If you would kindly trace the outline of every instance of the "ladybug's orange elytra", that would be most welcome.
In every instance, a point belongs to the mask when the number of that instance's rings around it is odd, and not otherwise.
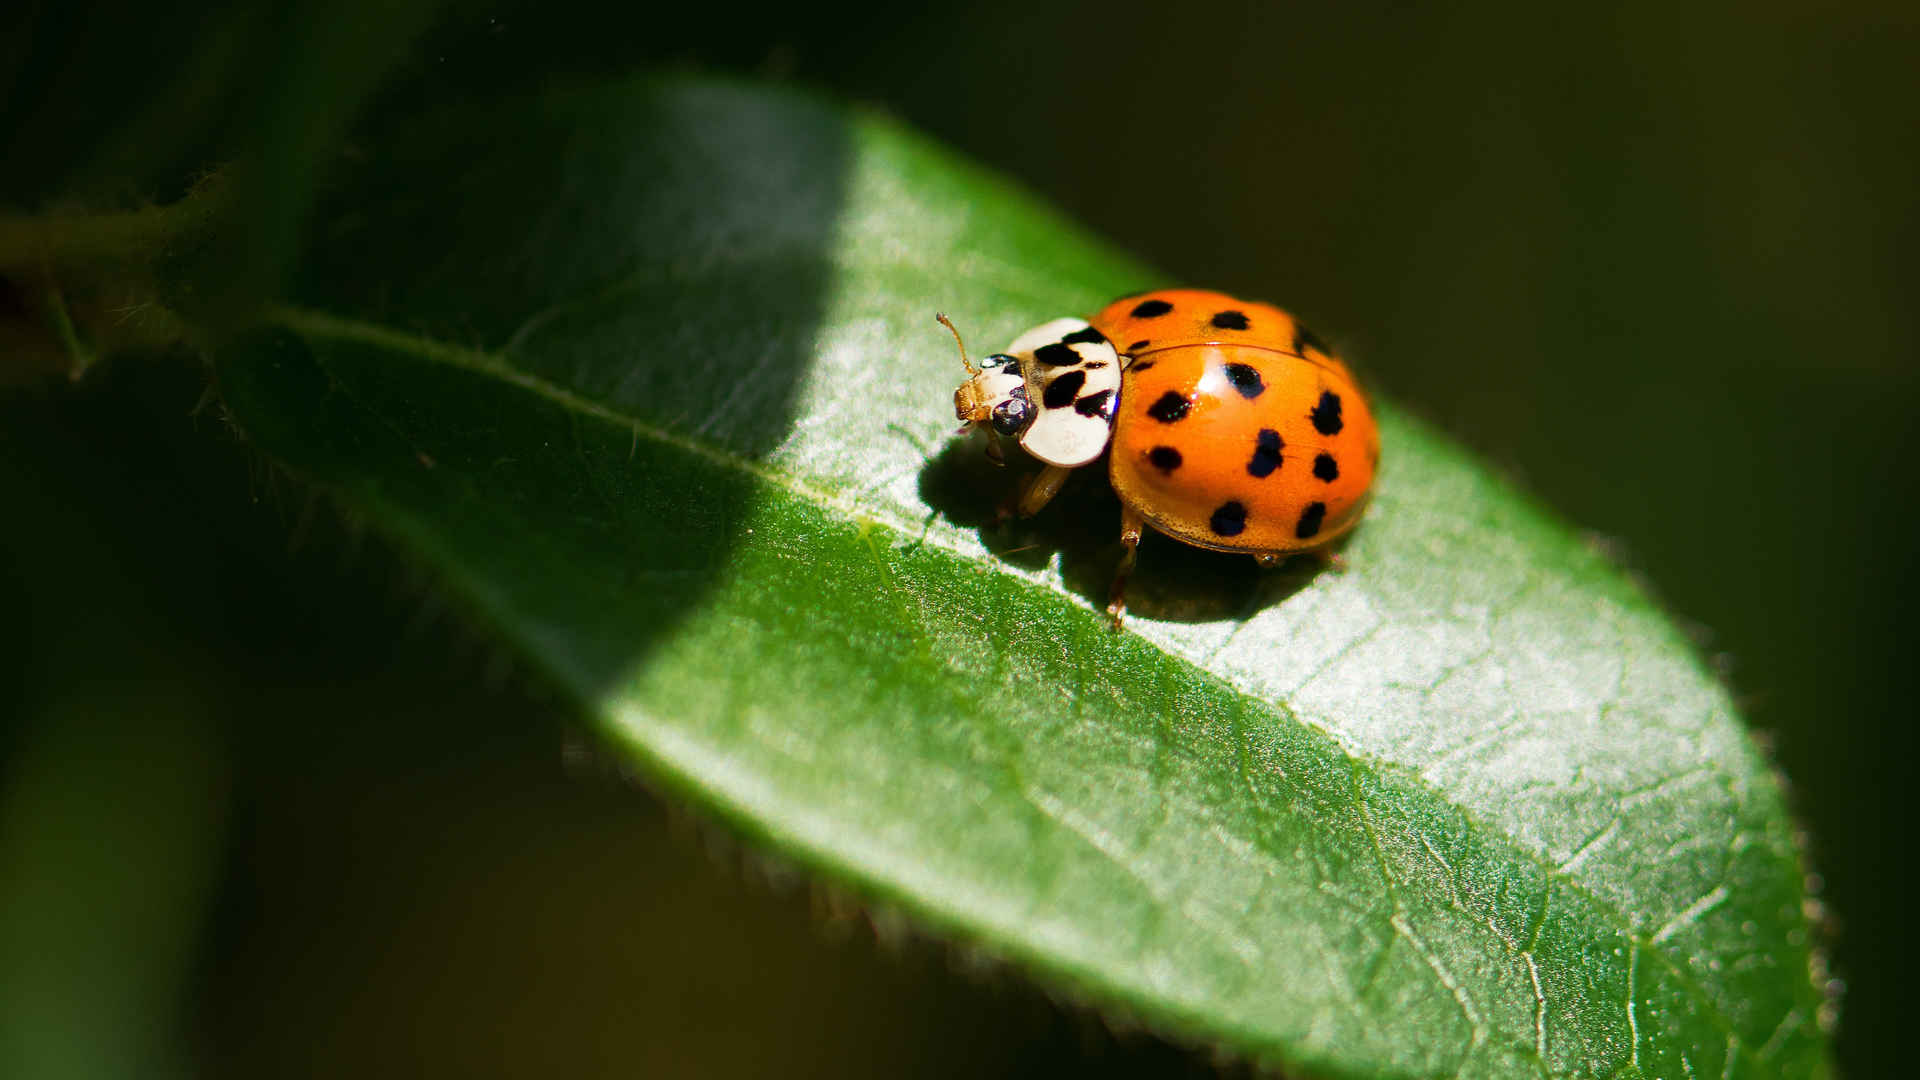
[[[1111,448],[1110,471],[1116,493],[1156,529],[1198,547],[1280,555],[1319,547],[1349,531],[1363,512],[1378,460],[1378,435],[1371,411],[1348,370],[1319,339],[1282,309],[1201,290],[1166,290],[1114,302],[1091,322],[1129,357]]]

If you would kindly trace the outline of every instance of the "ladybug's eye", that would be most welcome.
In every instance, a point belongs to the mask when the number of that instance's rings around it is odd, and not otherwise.
[[[991,423],[995,432],[1004,437],[1016,437],[1027,427],[1032,417],[1032,405],[1022,392],[995,405],[992,412]]]

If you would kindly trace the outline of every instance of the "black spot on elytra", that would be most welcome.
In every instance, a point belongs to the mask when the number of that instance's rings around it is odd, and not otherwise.
[[[1048,366],[1065,366],[1079,363],[1081,358],[1070,346],[1056,342],[1043,346],[1035,351],[1034,356],[1036,361]]]
[[[1281,467],[1283,442],[1278,432],[1271,429],[1261,429],[1258,433],[1254,452],[1246,467],[1249,474],[1257,478],[1265,478]]]
[[[1150,344],[1150,340],[1144,339],[1132,343],[1128,346],[1126,351],[1130,353],[1139,351],[1145,348]]]
[[[1061,375],[1046,386],[1043,395],[1043,404],[1050,409],[1063,408],[1073,403],[1084,384],[1086,376],[1083,371],[1070,371]]]
[[[1209,524],[1213,533],[1222,536],[1233,536],[1242,533],[1246,526],[1247,511],[1245,506],[1237,501],[1228,501],[1220,506],[1212,513]]]
[[[1211,319],[1212,326],[1219,329],[1243,331],[1249,328],[1248,318],[1241,312],[1234,309],[1217,313]]]
[[[1184,418],[1190,410],[1192,403],[1187,397],[1175,391],[1166,392],[1147,409],[1147,415],[1164,423],[1174,423]]]
[[[1229,363],[1224,366],[1224,371],[1229,381],[1242,396],[1248,399],[1257,398],[1265,389],[1265,385],[1257,369],[1250,365],[1239,363]]]
[[[1338,478],[1339,474],[1338,464],[1331,454],[1323,452],[1317,455],[1313,468],[1313,475],[1321,481],[1330,483]]]
[[[1164,300],[1151,299],[1142,302],[1134,307],[1130,313],[1132,317],[1145,319],[1163,316],[1172,310],[1172,305]]]
[[[1106,343],[1103,333],[1091,326],[1067,334],[1060,339],[1061,343],[1070,345],[1082,343],[1093,344]]]
[[[1146,370],[1154,366],[1157,361],[1149,360],[1144,360],[1133,363],[1128,370],[1132,372],[1138,372]]]
[[[1297,354],[1304,355],[1307,350],[1311,349],[1329,357],[1333,355],[1331,351],[1324,342],[1310,330],[1296,323],[1292,343],[1292,351]]]
[[[1170,474],[1181,466],[1183,460],[1182,456],[1178,450],[1169,446],[1156,446],[1147,453],[1147,457],[1150,463],[1164,473]]]
[[[1341,431],[1343,427],[1341,398],[1330,391],[1323,391],[1316,405],[1310,414],[1311,419],[1317,431],[1324,435],[1334,435]]]
[[[1326,511],[1325,503],[1317,501],[1308,504],[1300,516],[1295,532],[1297,539],[1308,539],[1318,534],[1321,528]]]
[[[1086,396],[1074,402],[1074,410],[1083,417],[1107,419],[1111,416],[1110,408],[1113,395],[1113,390],[1103,390],[1097,393]]]

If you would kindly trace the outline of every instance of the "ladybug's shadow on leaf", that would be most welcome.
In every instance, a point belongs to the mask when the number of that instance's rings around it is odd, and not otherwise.
[[[1108,482],[1105,458],[1075,471],[1052,501],[1032,518],[1003,518],[1000,512],[1044,466],[1007,442],[1007,466],[992,465],[977,437],[953,438],[921,470],[919,492],[924,501],[950,523],[975,530],[994,557],[1024,569],[1042,569],[1058,557],[1063,584],[1098,608],[1106,605],[1113,576],[1124,551],[1119,539],[1121,506]],[[1126,588],[1129,614],[1151,619],[1192,623],[1244,619],[1284,601],[1305,587],[1324,567],[1318,559],[1298,556],[1273,569],[1261,569],[1252,557],[1194,548],[1150,529],[1143,536],[1137,563]]]

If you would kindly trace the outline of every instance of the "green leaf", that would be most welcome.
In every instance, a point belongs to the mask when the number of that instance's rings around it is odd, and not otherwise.
[[[999,531],[981,525],[1018,477],[980,465],[979,446],[952,444],[949,396],[961,370],[932,313],[948,310],[984,352],[1030,324],[1162,281],[1008,187],[882,119],[785,92],[697,82],[597,85],[379,119],[356,141],[356,165],[325,199],[292,302],[218,360],[225,401],[253,440],[422,561],[658,779],[794,858],[1178,1035],[1317,1074],[1347,1076],[1820,1076],[1829,1069],[1797,851],[1778,787],[1719,686],[1645,596],[1579,538],[1401,410],[1382,404],[1385,473],[1342,573],[1273,572],[1150,537],[1127,632],[1111,633],[1099,608],[1117,550],[1117,506],[1090,476],[1032,523]]]

